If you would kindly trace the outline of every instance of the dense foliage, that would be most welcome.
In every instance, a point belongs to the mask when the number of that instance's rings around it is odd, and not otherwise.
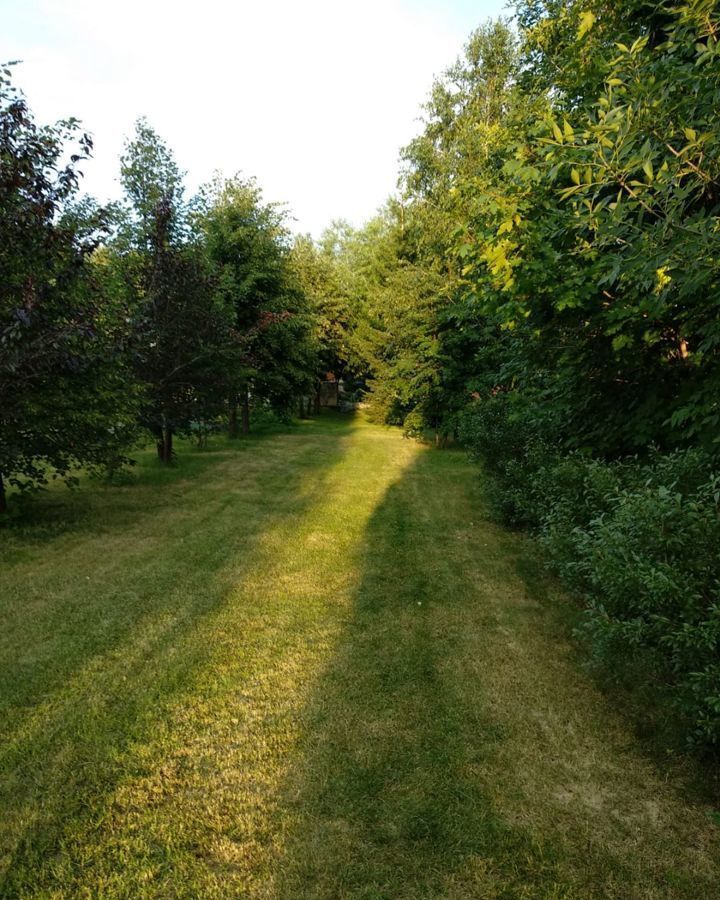
[[[79,179],[78,165],[90,153],[92,143],[73,120],[43,129],[35,123],[25,101],[10,83],[10,69],[0,73],[0,334],[0,513],[6,509],[5,484],[24,489],[37,487],[53,477],[69,478],[73,467],[102,465],[119,455],[132,429],[134,395],[127,387],[127,360],[122,351],[121,321],[117,304],[105,297],[87,261],[107,226],[104,215],[90,204],[73,205]]]
[[[232,365],[225,367],[227,380],[225,393],[230,412],[230,435],[248,432],[250,398],[268,404],[280,414],[287,414],[295,399],[310,393],[314,386],[319,324],[312,318],[309,299],[298,286],[298,278],[291,256],[291,245],[283,211],[275,205],[264,203],[256,182],[235,178],[217,180],[204,191],[203,210],[198,219],[209,259],[218,277],[218,290],[231,310],[234,345],[231,351]]]
[[[706,453],[699,449],[679,449],[666,454],[653,449],[642,458],[632,456],[610,461],[581,451],[565,452],[554,439],[557,429],[552,417],[541,418],[531,405],[523,406],[506,393],[478,404],[467,415],[462,431],[465,442],[493,476],[492,496],[507,521],[532,529],[539,537],[549,563],[571,589],[586,600],[581,632],[600,671],[625,685],[633,683],[671,738],[679,723],[695,744],[717,744],[720,709],[720,474],[713,472]]]
[[[160,460],[172,462],[173,435],[188,432],[195,421],[222,412],[225,349],[231,340],[231,311],[215,289],[215,275],[208,263],[201,243],[191,231],[183,199],[182,178],[168,148],[145,122],[140,121],[122,160],[121,176],[128,204],[121,210],[118,239],[112,246],[110,266],[123,293],[129,313],[133,372],[141,391],[140,421],[156,439]]]

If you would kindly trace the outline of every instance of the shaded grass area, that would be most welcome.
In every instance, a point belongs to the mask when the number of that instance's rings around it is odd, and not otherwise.
[[[54,522],[12,530],[1,537],[0,604],[6,625],[0,638],[0,849],[0,895],[9,896],[381,898],[550,897],[715,897],[720,876],[720,829],[643,755],[621,721],[579,669],[567,636],[567,606],[541,574],[529,543],[489,522],[475,468],[457,451],[435,452],[360,419],[324,417],[286,433],[203,452],[182,452],[178,469],[163,473],[145,456],[130,484],[49,497]]]

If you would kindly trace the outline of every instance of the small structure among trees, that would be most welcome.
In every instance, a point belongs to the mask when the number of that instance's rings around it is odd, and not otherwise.
[[[342,379],[338,378],[334,372],[326,372],[324,379],[319,383],[318,392],[319,406],[322,408],[338,408],[340,401],[341,387],[343,383]]]

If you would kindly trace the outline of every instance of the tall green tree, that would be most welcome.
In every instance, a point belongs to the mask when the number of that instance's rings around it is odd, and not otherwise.
[[[506,214],[502,183],[502,168],[510,143],[509,117],[513,102],[513,81],[516,68],[515,39],[506,24],[497,21],[475,31],[459,60],[437,79],[424,110],[424,130],[404,149],[400,200],[389,204],[383,216],[371,223],[357,239],[353,265],[365,311],[358,333],[374,369],[373,393],[379,409],[392,420],[405,422],[409,431],[434,430],[439,440],[455,432],[459,413],[478,386],[481,367],[489,363],[485,343],[497,340],[497,326],[478,300],[477,280],[470,284],[467,253],[483,236],[472,229],[481,220],[484,228],[495,228]]]
[[[271,321],[265,314],[277,306],[284,287],[284,262],[283,253],[284,231],[282,211],[272,204],[263,204],[261,191],[254,180],[245,180],[238,176],[227,179],[218,176],[204,191],[204,211],[201,222],[207,254],[218,276],[220,289],[232,314],[234,332],[236,336],[236,352],[226,371],[226,397],[229,413],[229,433],[232,438],[249,431],[250,395],[251,384],[258,373],[257,347],[263,331]]]
[[[127,142],[121,165],[121,180],[127,197],[115,248],[117,264],[122,274],[121,283],[132,312],[134,373],[142,389],[141,423],[155,436],[160,461],[170,463],[173,457],[173,435],[187,432],[194,422],[219,414],[224,402],[225,369],[234,349],[233,311],[218,285],[199,236],[193,232],[188,207],[184,202],[182,176],[168,147],[144,120],[138,121],[134,137]]]
[[[493,236],[485,216],[471,220],[466,245],[469,282],[491,286],[478,292],[481,301],[506,324],[525,322],[534,342],[531,365],[544,371],[544,402],[564,409],[566,441],[613,454],[642,448],[653,441],[666,445],[698,441],[711,444],[718,434],[717,378],[718,132],[714,110],[718,102],[717,5],[703,1],[657,5],[628,0],[620,3],[518,3],[519,20],[523,28],[523,54],[518,91],[532,96],[515,122],[502,169],[507,178],[501,196],[506,213]]]
[[[706,0],[658,6],[634,0],[616,3],[518,2],[520,57],[516,55],[514,36],[499,22],[474,33],[461,60],[437,81],[427,106],[425,130],[404,151],[404,257],[419,265],[443,279],[436,309],[438,406],[447,417],[471,392],[521,392],[539,406],[558,411],[558,441],[612,455],[641,449],[654,442],[667,446],[699,441],[709,445],[716,441],[720,410],[717,405],[718,153],[717,105],[719,81],[717,59],[718,10]]]
[[[81,175],[79,167],[92,151],[92,142],[74,119],[45,127],[37,125],[22,94],[12,86],[10,68],[0,72],[0,343],[0,513],[6,510],[6,483],[22,489],[42,485],[55,476],[68,479],[77,466],[101,466],[118,457],[131,429],[134,396],[123,354],[123,320],[94,277],[88,260],[108,226],[105,215],[90,202],[73,206]]]
[[[235,345],[225,367],[225,395],[229,410],[229,431],[231,438],[248,431],[251,396],[257,402],[267,402],[280,411],[288,410],[298,395],[309,391],[315,365],[312,329],[304,293],[293,272],[290,256],[290,240],[283,209],[276,204],[266,203],[256,182],[236,176],[228,179],[218,178],[204,191],[203,211],[199,218],[206,252],[217,278],[224,305],[231,310]]]

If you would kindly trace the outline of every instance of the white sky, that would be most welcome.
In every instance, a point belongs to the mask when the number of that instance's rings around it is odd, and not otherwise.
[[[0,61],[22,59],[14,74],[40,123],[76,115],[95,138],[95,159],[86,165],[85,188],[103,200],[118,196],[118,156],[136,118],[143,114],[170,145],[193,190],[216,170],[256,176],[268,200],[287,202],[299,229],[317,235],[333,218],[345,218],[357,225],[369,217],[395,187],[399,149],[419,130],[417,118],[434,76],[455,60],[472,28],[503,12],[506,0],[295,0],[195,0],[0,0]]]

